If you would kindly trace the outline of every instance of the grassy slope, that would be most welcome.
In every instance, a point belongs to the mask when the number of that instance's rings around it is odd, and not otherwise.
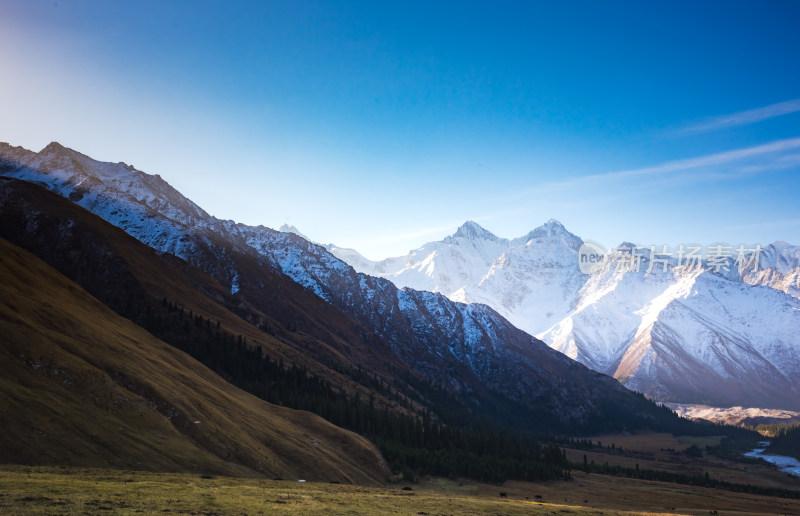
[[[39,259],[5,240],[0,240],[0,414],[0,463],[57,464],[176,471],[205,471],[229,474],[258,473],[274,476],[372,483],[385,475],[376,449],[363,438],[340,429],[311,414],[275,407],[237,389],[185,354],[163,343],[118,315]]]
[[[720,514],[800,514],[800,501],[769,498],[694,487],[592,475],[578,475],[575,481],[538,484],[510,482],[502,486],[434,479],[414,487],[412,491],[368,487],[222,477],[210,479],[201,478],[197,475],[79,469],[11,467],[0,467],[0,512],[34,514],[126,514],[139,513],[152,514],[168,512],[182,514],[340,514],[361,515],[390,514],[444,514],[453,515],[494,514],[564,514],[581,515],[626,514],[706,514],[716,510]],[[501,492],[507,493],[506,499],[499,496]]]

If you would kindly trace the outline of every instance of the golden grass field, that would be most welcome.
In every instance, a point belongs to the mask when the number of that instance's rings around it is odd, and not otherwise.
[[[452,515],[491,514],[515,515],[530,514],[599,515],[624,514],[709,514],[712,510],[721,515],[770,514],[800,514],[800,500],[777,499],[654,482],[639,481],[578,473],[574,481],[543,483],[509,482],[501,486],[439,479],[424,480],[407,491],[399,484],[386,488],[321,483],[226,477],[204,478],[195,474],[138,472],[118,470],[9,466],[1,466],[0,471],[0,513],[5,514],[274,514],[347,514],[351,515],[406,514]]]

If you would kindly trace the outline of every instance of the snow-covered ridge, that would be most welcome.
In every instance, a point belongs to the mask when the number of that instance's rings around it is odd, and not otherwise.
[[[499,238],[471,221],[443,241],[426,244],[404,256],[371,263],[354,251],[331,246],[321,247],[302,238],[296,228],[284,227],[282,232],[215,219],[156,176],[151,176],[122,163],[102,163],[54,143],[37,153],[0,143],[0,175],[37,182],[83,206],[157,250],[178,256],[202,267],[213,262],[211,273],[236,294],[244,287],[238,270],[224,264],[230,248],[265,258],[290,278],[359,320],[396,347],[397,352],[435,375],[449,359],[466,366],[495,389],[509,389],[514,377],[535,378],[537,367],[524,353],[541,345],[535,339],[523,336],[506,322],[544,338],[551,346],[597,370],[612,374],[628,386],[663,400],[798,409],[800,301],[786,294],[798,286],[797,248],[780,242],[766,248],[763,260],[738,274],[721,275],[669,264],[665,269],[629,271],[608,267],[588,276],[579,270],[577,257],[582,241],[553,219],[517,239]],[[611,263],[627,259],[622,249],[610,255]]]
[[[701,419],[716,423],[734,425],[746,424],[750,425],[788,423],[800,421],[800,412],[775,409],[765,409],[739,406],[731,407],[713,407],[705,405],[671,404],[666,404],[673,410],[683,417],[694,419]]]
[[[185,258],[192,252],[191,245],[185,237],[184,230],[189,227],[208,227],[213,229],[215,219],[183,196],[159,176],[145,174],[124,163],[112,163],[100,162],[53,142],[37,153],[0,142],[0,174],[6,176],[40,184],[96,214],[118,227],[124,227],[131,235],[156,249]]]
[[[800,409],[800,247],[777,241],[761,250],[758,261],[744,260],[741,272],[732,257],[725,262],[729,270],[714,271],[706,261],[701,269],[678,263],[674,257],[650,267],[646,258],[639,269],[628,267],[634,245],[626,242],[608,254],[608,265],[589,275],[578,270],[578,254],[583,241],[551,219],[520,238],[502,239],[470,221],[442,241],[427,243],[407,255],[376,262],[363,261],[358,252],[329,246],[330,251],[359,270],[388,279],[397,285],[438,292],[457,302],[488,304],[518,327],[540,338],[554,348],[596,370],[616,377],[627,386],[663,400],[696,403],[709,401],[726,406],[742,404],[764,407]]]
[[[306,240],[311,240],[298,230],[295,226],[287,224],[282,224],[278,231],[284,233],[291,233],[301,237]]]
[[[597,376],[514,327],[488,306],[456,303],[439,294],[395,287],[390,281],[361,274],[327,250],[300,237],[296,228],[286,226],[280,231],[220,220],[206,213],[157,176],[151,176],[124,164],[103,163],[53,143],[38,153],[0,143],[0,175],[35,182],[75,202],[157,250],[184,258],[216,278],[235,296],[258,286],[247,285],[248,279],[229,257],[235,252],[254,258],[265,267],[273,267],[350,316],[391,345],[396,353],[421,372],[458,390],[469,392],[479,384],[523,403],[533,399],[549,399],[558,418],[584,417],[592,409],[596,393],[626,395],[623,388],[606,377]],[[558,370],[575,369],[579,373],[555,381],[552,375]]]
[[[758,262],[751,263],[740,275],[742,281],[754,285],[764,285],[784,292],[800,300],[800,246],[792,245],[780,241],[769,245],[760,252]]]

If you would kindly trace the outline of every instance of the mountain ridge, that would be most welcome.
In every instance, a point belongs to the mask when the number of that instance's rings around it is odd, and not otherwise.
[[[745,260],[740,272],[732,256],[722,263],[729,272],[708,270],[694,277],[686,266],[679,266],[674,257],[661,264],[642,256],[639,270],[623,270],[632,262],[633,243],[624,243],[607,253],[607,267],[590,275],[578,268],[578,252],[584,241],[552,219],[523,236],[512,239],[479,238],[481,231],[473,227],[468,240],[455,234],[411,251],[408,255],[375,262],[362,261],[356,251],[329,246],[329,250],[358,269],[385,278],[399,285],[437,292],[461,303],[479,302],[493,307],[513,324],[546,341],[550,346],[598,371],[612,375],[630,387],[663,401],[689,403],[746,404],[773,408],[800,409],[796,396],[800,391],[800,345],[792,330],[800,326],[800,247],[777,241],[762,249],[761,261]],[[759,325],[749,323],[744,306],[769,321]],[[709,343],[703,350],[695,346],[688,356],[683,350],[697,337]],[[723,361],[718,357],[728,348],[740,351],[737,356]],[[676,376],[679,369],[684,377],[694,377],[691,390]],[[663,358],[670,354],[684,357],[668,367]],[[722,364],[738,360],[750,367],[744,369]],[[695,282],[707,288],[691,290]],[[724,315],[739,312],[739,319]],[[685,324],[692,318],[695,330]],[[702,314],[719,314],[709,319]],[[691,284],[680,285],[691,277]],[[752,347],[764,339],[766,344]]]
[[[180,197],[169,200],[170,189],[141,190],[139,180],[101,182],[93,173],[92,162],[82,162],[85,168],[44,160],[36,153],[17,151],[11,154],[0,152],[0,174],[41,183],[65,198],[72,198],[79,185],[94,178],[93,189],[74,201],[160,252],[178,256],[214,277],[238,299],[260,305],[266,292],[241,260],[252,260],[265,270],[272,267],[342,312],[387,343],[401,361],[479,407],[491,407],[490,400],[502,399],[541,411],[548,416],[533,418],[508,408],[504,417],[521,417],[532,427],[572,429],[602,421],[603,412],[623,406],[635,407],[622,417],[602,423],[609,427],[640,426],[667,417],[607,377],[594,373],[515,328],[487,306],[454,303],[441,296],[409,289],[399,290],[389,282],[360,274],[322,248],[295,235],[216,219],[194,220],[206,212],[195,211],[194,204]],[[134,169],[116,167],[115,171],[135,176],[144,174]],[[100,163],[99,168],[113,166]]]
[[[255,250],[285,274],[329,303],[333,302],[379,334],[387,335],[379,322],[381,309],[394,305],[395,301],[373,306],[368,303],[375,293],[360,298],[362,306],[354,307],[351,302],[331,295],[343,289],[352,293],[361,290],[381,291],[385,287],[349,278],[331,291],[328,283],[343,279],[343,264],[325,257],[321,250],[308,248],[302,242],[273,238],[274,231],[263,228],[247,229],[236,223],[213,218],[160,179],[143,174],[126,165],[103,163],[58,145],[47,146],[47,152],[38,154],[5,145],[0,153],[6,156],[3,173],[27,180],[38,181],[124,229],[133,236],[155,248],[202,266],[235,293],[240,288],[239,271],[223,264],[227,248],[246,254]],[[575,251],[581,240],[556,221],[550,221],[511,242],[517,246],[506,250],[508,240],[498,239],[475,223],[467,224],[461,236],[452,235],[448,250],[453,260],[474,264],[469,270],[455,267],[441,269],[441,257],[421,247],[406,258],[385,261],[382,265],[387,271],[403,262],[401,272],[392,276],[376,271],[369,272],[418,291],[436,291],[459,303],[480,303],[495,307],[511,323],[547,339],[566,325],[582,324],[559,342],[550,339],[550,344],[578,360],[618,377],[634,388],[668,401],[704,402],[709,400],[686,399],[683,392],[677,400],[662,380],[649,376],[642,360],[625,359],[626,366],[612,370],[596,366],[614,362],[609,355],[593,357],[596,340],[589,329],[597,326],[596,318],[574,319],[578,308],[587,297],[610,303],[607,293],[618,281],[612,278],[592,292],[584,290],[586,277],[576,271]],[[772,269],[754,268],[742,277],[750,283],[777,285],[790,292],[799,277]],[[462,364],[469,364],[469,375],[479,374],[499,388],[503,377],[469,360],[466,350],[459,355],[448,352]],[[767,343],[767,347],[780,348],[791,364],[797,363],[790,335]],[[650,346],[651,360],[653,343],[663,341],[637,335],[633,328],[626,329],[627,347]],[[752,340],[745,330],[728,335],[713,332],[707,335],[727,335],[728,344]],[[415,306],[436,310],[439,303],[420,300]],[[796,408],[788,394],[777,401],[790,404],[775,408]],[[716,368],[717,378],[733,381],[721,366]],[[468,343],[466,326],[460,329],[458,342]],[[664,324],[656,324],[647,331],[664,334]],[[419,363],[433,373],[440,368],[431,367],[428,358]],[[9,166],[9,154],[12,162],[22,157],[23,166]],[[784,379],[792,378],[796,372],[780,370]],[[398,311],[413,308],[409,303],[395,305]],[[645,305],[631,306],[632,313],[644,310]],[[421,345],[411,355],[429,352]],[[393,321],[407,327],[412,319]],[[633,363],[643,366],[629,375]],[[296,260],[300,256],[317,256],[311,260]],[[517,388],[501,387],[509,395]],[[748,374],[758,377],[759,370],[749,370]],[[614,327],[613,319],[600,325]],[[389,341],[401,338],[399,334],[387,337]],[[756,405],[757,398],[741,402]],[[486,356],[498,357],[493,350]],[[491,332],[483,334],[492,341]],[[466,346],[475,347],[477,340]],[[260,246],[259,241],[272,243]]]

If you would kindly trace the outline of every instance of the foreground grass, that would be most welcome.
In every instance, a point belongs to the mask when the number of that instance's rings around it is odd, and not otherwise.
[[[165,474],[128,471],[0,466],[0,513],[5,514],[206,514],[347,514],[351,515],[398,514],[502,514],[506,515],[537,514],[593,515],[608,514],[646,514],[617,510],[602,510],[566,504],[538,503],[532,500],[502,498],[495,492],[491,496],[479,493],[472,494],[376,488],[320,483],[307,483],[223,477],[210,479],[188,474]]]

